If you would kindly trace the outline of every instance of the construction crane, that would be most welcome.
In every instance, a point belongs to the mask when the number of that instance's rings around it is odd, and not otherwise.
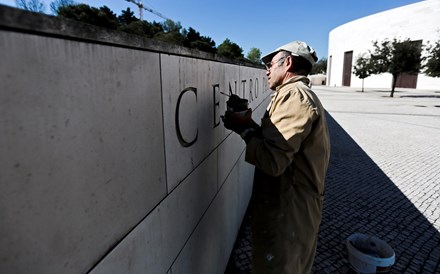
[[[146,7],[143,5],[142,0],[136,0],[138,1],[132,0],[127,0],[125,1],[130,2],[138,6],[139,10],[139,17],[141,21],[143,16],[142,15],[143,9],[152,13],[166,20],[170,19],[166,17],[165,16],[158,12],[153,10],[153,9]]]

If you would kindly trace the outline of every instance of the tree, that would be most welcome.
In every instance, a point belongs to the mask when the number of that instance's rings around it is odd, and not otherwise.
[[[372,65],[369,57],[365,57],[365,55],[361,55],[361,56],[357,58],[356,63],[354,67],[354,74],[360,78],[361,80],[362,78],[362,92],[364,92],[364,79],[368,77],[372,74]]]
[[[122,15],[118,16],[118,22],[122,25],[128,25],[133,22],[138,21],[140,20],[138,18],[134,16],[134,12],[128,7],[126,10],[122,10],[121,14]]]
[[[164,21],[162,25],[163,25],[163,30],[168,33],[171,32],[180,32],[182,29],[181,23],[179,22],[174,22],[173,20],[169,19],[168,19]]]
[[[226,39],[223,43],[218,46],[217,51],[218,55],[223,56],[227,58],[238,60],[242,60],[244,59],[243,52],[242,48],[237,45],[237,44],[233,42],[228,39]]]
[[[78,4],[80,5],[63,6],[58,9],[58,16],[59,16],[99,26],[114,29],[116,29],[119,25],[117,16],[106,6],[104,6],[98,9],[84,4]]]
[[[182,28],[181,23],[179,22],[175,22],[171,19],[167,19],[162,25],[163,32],[159,32],[154,35],[154,38],[161,41],[174,44],[177,45],[183,46],[185,38],[181,32]]]
[[[428,53],[427,60],[426,64],[424,68],[424,73],[429,76],[434,77],[440,77],[440,41],[437,41],[433,47],[432,45],[427,48]]]
[[[117,28],[119,24],[117,16],[113,11],[106,6],[103,6],[99,8],[98,13],[98,22],[103,24],[102,25],[102,26],[110,28],[115,29]]]
[[[325,58],[323,58],[321,59],[313,65],[311,72],[311,74],[325,74],[327,69],[327,59]]]
[[[255,64],[262,64],[261,58],[261,54],[262,54],[260,49],[253,47],[253,49],[252,47],[248,53],[246,58],[251,62]]]
[[[58,15],[58,12],[60,8],[66,6],[75,5],[75,2],[72,0],[55,0],[50,3],[50,8],[53,14]]]
[[[170,43],[211,53],[216,53],[227,58],[244,61],[243,50],[236,44],[227,39],[217,48],[215,42],[209,37],[203,36],[193,28],[183,29],[181,23],[168,19],[162,23],[154,22],[151,23],[145,20],[140,20],[136,18],[130,8],[124,9],[119,17],[113,13],[108,7],[104,6],[98,9],[85,4],[71,4],[73,0],[54,0],[51,5],[52,11],[57,13],[57,16],[62,17],[94,25],[118,30]],[[256,52],[256,59],[260,58],[261,52]]]
[[[371,54],[371,58],[370,59],[372,67],[372,74],[378,74],[388,72],[392,74],[392,87],[390,97],[393,97],[398,77],[404,74],[416,74],[420,72],[421,66],[421,62],[423,59],[421,56],[422,48],[421,41],[412,41],[409,39],[402,41],[394,39],[393,41],[385,40],[380,43],[376,41],[373,44],[374,50]]]
[[[159,33],[163,32],[163,29],[161,24],[156,22],[150,23],[146,21],[136,20],[138,21],[134,21],[127,25],[123,24],[118,27],[118,29],[127,33],[129,33],[147,37],[149,38],[153,38],[154,37]]]
[[[184,38],[185,36],[184,46],[190,48],[194,48],[203,51],[211,53],[216,53],[215,43],[210,37],[202,36],[194,29],[190,27],[188,30],[184,29],[183,32]]]
[[[43,13],[45,12],[45,6],[43,2],[39,0],[16,0],[16,6],[19,8],[30,11],[34,12]]]

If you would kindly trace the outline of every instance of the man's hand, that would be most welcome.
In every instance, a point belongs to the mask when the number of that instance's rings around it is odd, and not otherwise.
[[[252,118],[252,109],[249,108],[245,113],[241,113],[226,111],[224,116],[221,116],[222,120],[224,124],[225,128],[229,129],[239,134],[244,130],[248,128],[252,128],[253,123]]]

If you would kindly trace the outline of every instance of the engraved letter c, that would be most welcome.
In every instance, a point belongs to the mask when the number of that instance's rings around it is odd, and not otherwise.
[[[196,102],[197,100],[197,89],[193,87],[189,87],[185,89],[180,93],[180,94],[177,102],[175,116],[175,125],[176,129],[177,137],[180,143],[183,147],[189,147],[193,145],[197,140],[198,136],[198,128],[195,138],[191,141],[186,141],[183,137],[180,128],[179,121],[179,117],[180,105],[181,99],[186,92],[191,91],[195,94],[196,98]]]

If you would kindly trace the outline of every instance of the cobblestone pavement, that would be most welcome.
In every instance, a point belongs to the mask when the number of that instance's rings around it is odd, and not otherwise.
[[[334,88],[316,86],[315,90],[327,111],[332,145],[330,164],[326,180],[326,191],[322,223],[320,228],[317,254],[312,272],[317,274],[332,273],[356,273],[351,269],[347,257],[346,240],[352,233],[363,233],[376,236],[388,243],[395,251],[396,261],[392,268],[391,273],[425,274],[440,273],[440,102],[440,91],[429,91],[406,89],[397,89],[393,99],[389,97],[389,91],[369,89],[362,92],[352,88]],[[251,273],[251,237],[250,224],[252,216],[248,213],[245,217],[228,264],[226,274]]]

